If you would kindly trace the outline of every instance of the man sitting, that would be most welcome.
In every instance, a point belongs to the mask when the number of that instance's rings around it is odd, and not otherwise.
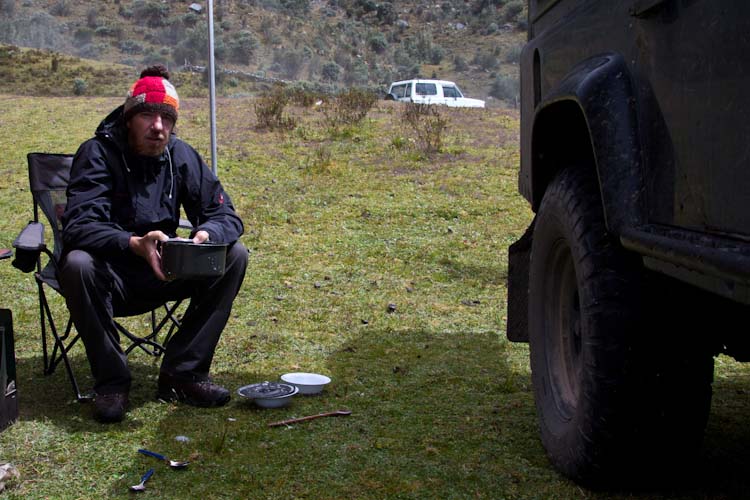
[[[231,397],[227,390],[211,382],[208,375],[216,347],[244,277],[248,256],[247,250],[238,240],[245,228],[220,182],[193,148],[176,137],[174,130],[179,108],[179,98],[164,66],[154,66],[144,70],[128,92],[125,102],[102,121],[93,137],[80,146],[74,158],[67,193],[67,207],[63,216],[63,255],[59,278],[75,326],[82,338],[95,382],[95,416],[100,422],[122,421],[127,407],[131,376],[113,318],[146,312],[167,301],[191,298],[179,330],[168,342],[161,366],[158,384],[158,396],[163,399],[181,401],[191,405],[209,407],[225,405]],[[194,228],[191,237],[194,243],[213,242],[230,244],[226,258],[226,271],[221,277],[203,280],[166,279],[161,267],[157,243],[176,236],[181,206]]]

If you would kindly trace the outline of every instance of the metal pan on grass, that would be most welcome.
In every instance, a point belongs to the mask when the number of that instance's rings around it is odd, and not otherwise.
[[[276,408],[286,406],[290,403],[292,397],[298,393],[299,389],[293,385],[289,384],[266,381],[241,387],[236,391],[240,396],[251,400],[257,405],[264,408]]]

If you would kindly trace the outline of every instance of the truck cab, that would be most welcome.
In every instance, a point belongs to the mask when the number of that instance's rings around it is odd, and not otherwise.
[[[529,0],[529,38],[521,56],[521,159],[519,189],[536,215],[526,232],[509,250],[507,336],[512,341],[529,342],[532,379],[542,441],[553,464],[566,475],[586,485],[643,477],[672,464],[679,472],[697,453],[710,408],[713,357],[722,352],[742,361],[750,359],[750,339],[735,326],[750,313],[750,157],[748,150],[750,98],[750,37],[750,3],[737,1],[675,0]]]

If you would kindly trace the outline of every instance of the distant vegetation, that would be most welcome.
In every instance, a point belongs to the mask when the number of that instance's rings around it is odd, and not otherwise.
[[[499,77],[516,79],[519,49],[525,37],[526,19],[525,1],[517,0],[455,0],[436,2],[421,0],[386,1],[364,0],[214,0],[215,52],[222,93],[233,94],[256,91],[257,87],[242,82],[297,81],[331,90],[348,87],[362,87],[380,91],[392,80],[423,76],[456,80],[469,95],[484,98],[495,95],[491,89]],[[51,50],[65,55],[139,68],[152,63],[166,63],[172,69],[207,65],[208,40],[205,2],[143,0],[95,2],[80,0],[0,0],[0,42],[14,46]],[[79,93],[107,93],[101,86],[80,75],[87,85],[75,87]],[[73,91],[71,78],[70,89],[60,88],[54,92]]]

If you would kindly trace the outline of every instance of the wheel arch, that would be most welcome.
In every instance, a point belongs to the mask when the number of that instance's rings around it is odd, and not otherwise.
[[[644,216],[641,149],[638,137],[636,100],[628,68],[619,54],[603,54],[584,61],[575,67],[536,108],[531,132],[530,151],[531,208],[536,211],[550,182],[561,169],[573,166],[588,169],[597,177],[608,230],[618,235],[622,227],[641,224]]]

